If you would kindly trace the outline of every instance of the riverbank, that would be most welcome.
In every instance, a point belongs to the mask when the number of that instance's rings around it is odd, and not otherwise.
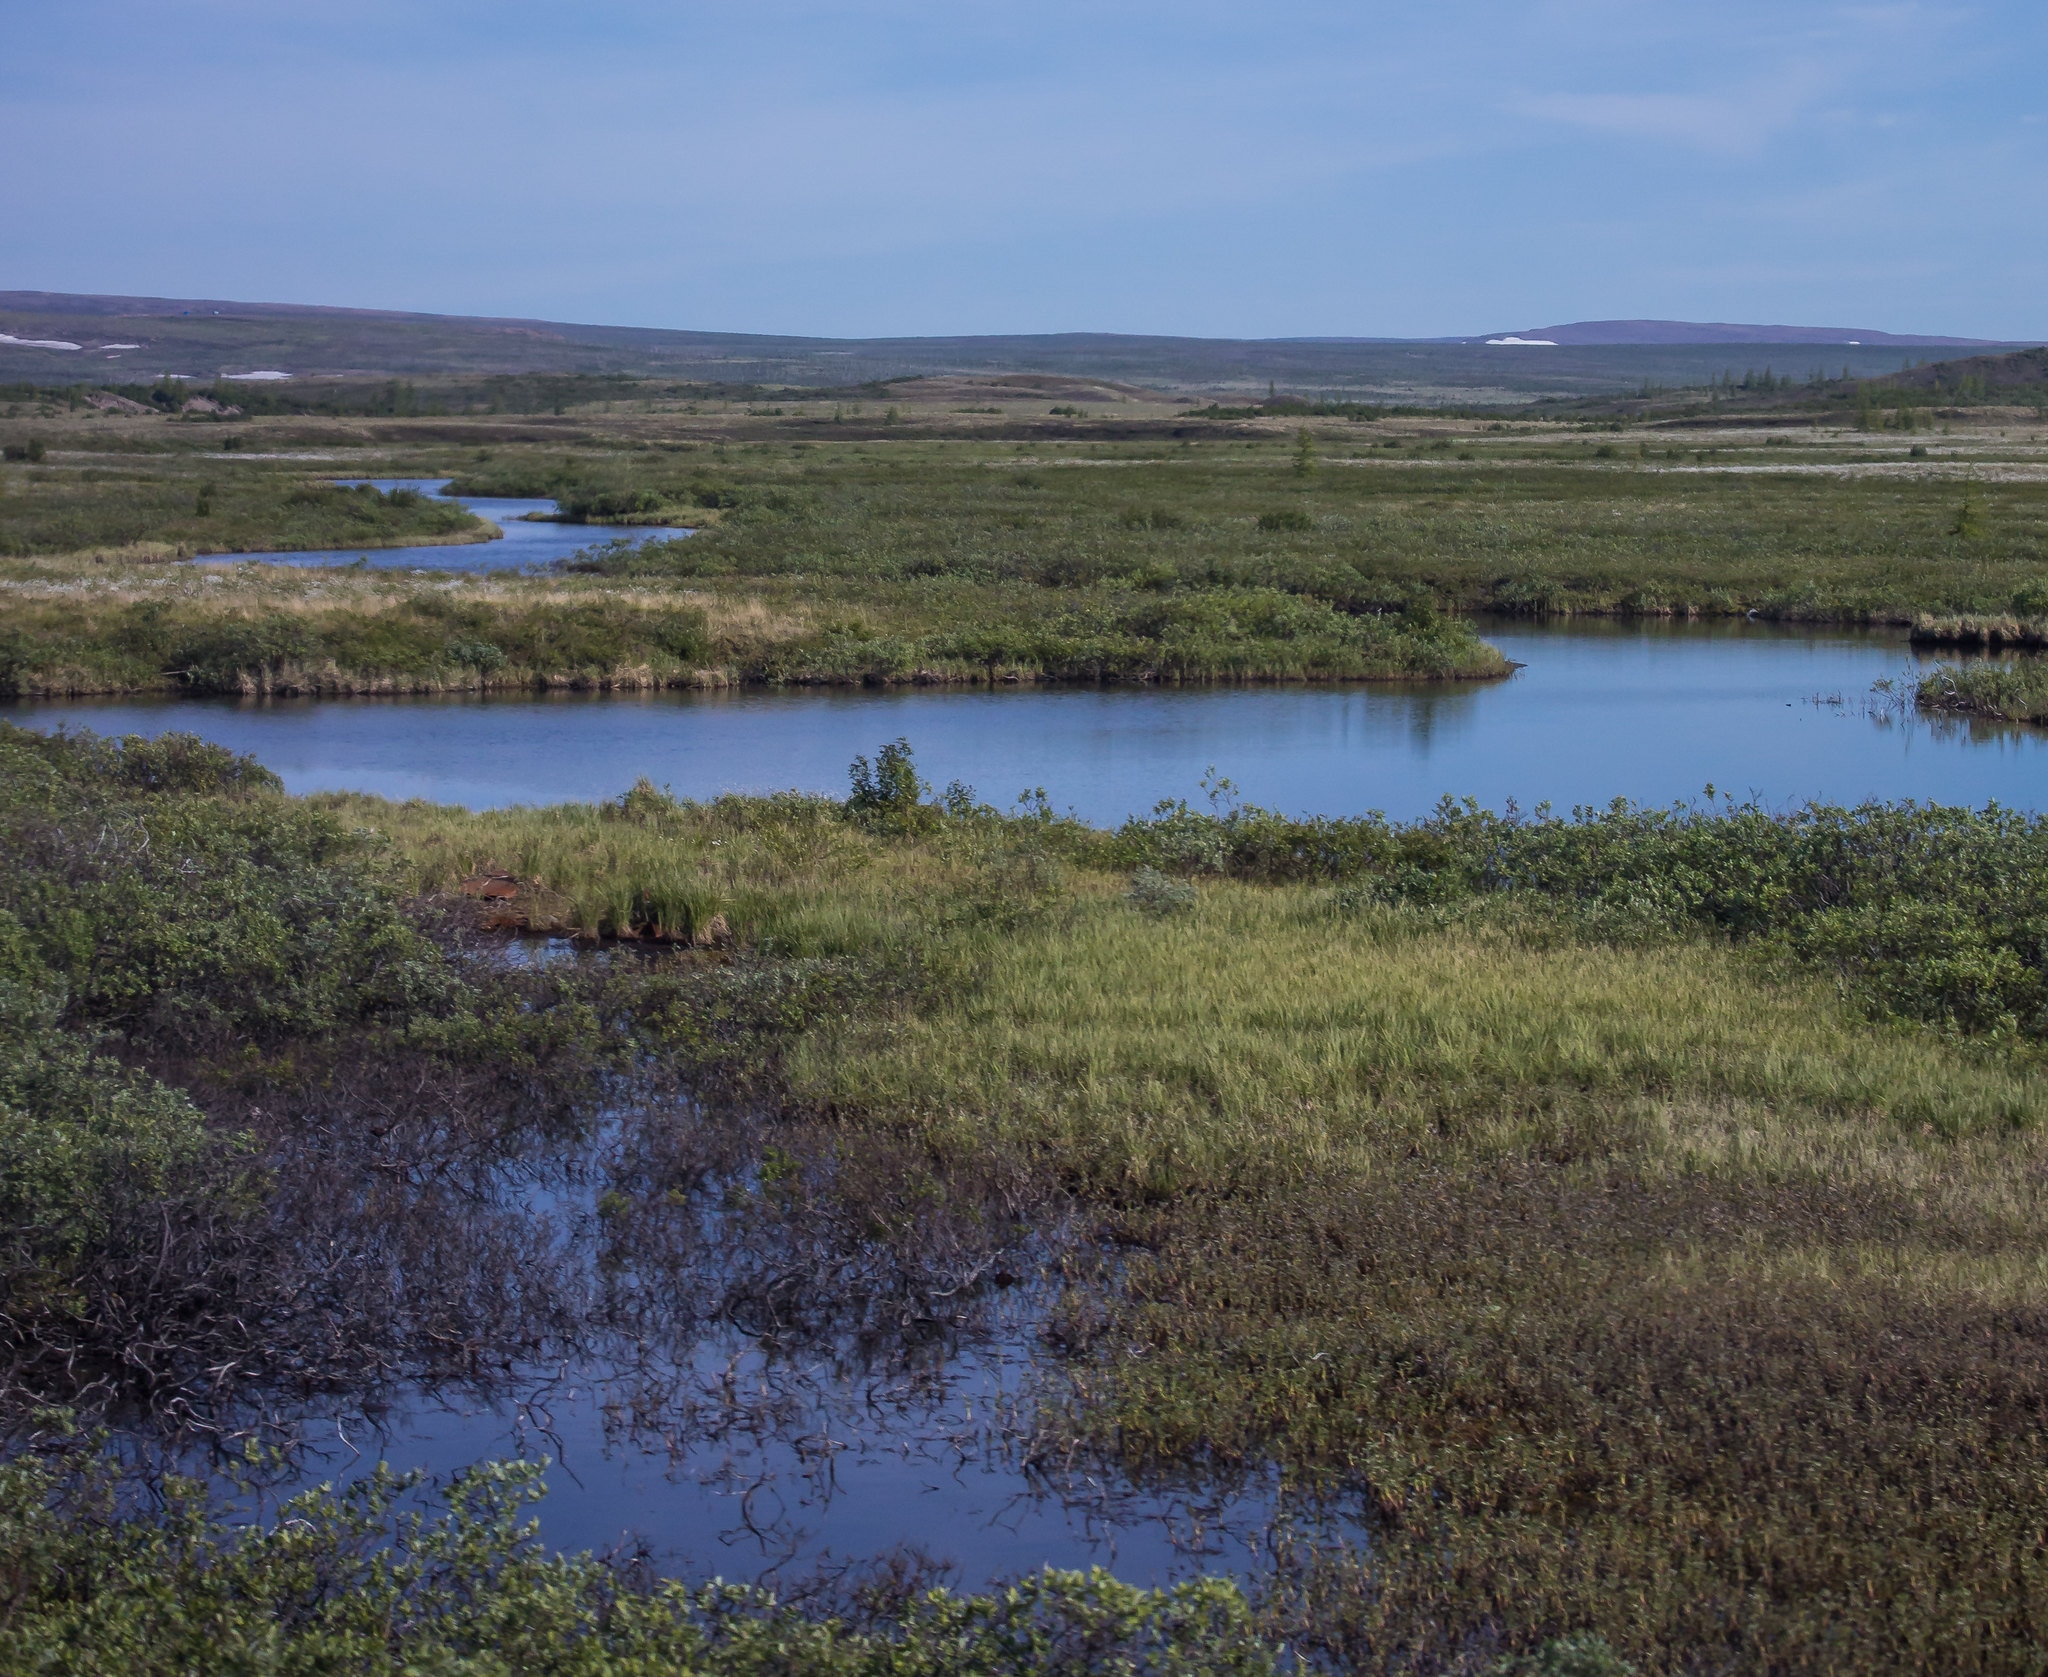
[[[240,567],[222,574],[167,579],[155,585],[79,571],[0,580],[10,610],[0,634],[0,694],[16,698],[150,693],[344,695],[543,691],[639,691],[731,686],[855,686],[1451,680],[1501,678],[1511,667],[1467,622],[1412,611],[1356,616],[1269,589],[1222,587],[1179,598],[1117,588],[1062,589],[957,583],[664,585],[586,577],[523,580],[292,572],[280,567]]]
[[[50,465],[25,472],[1,472],[0,561],[43,558],[57,563],[117,565],[144,554],[179,559],[258,552],[457,545],[498,539],[503,533],[456,503],[401,487],[385,493],[366,483],[352,488],[232,457],[198,455],[195,449],[160,459],[76,462],[55,454]]]
[[[1964,615],[1941,617],[1922,614],[1914,619],[1911,635],[1914,645],[1952,646],[1996,651],[2007,648],[2038,650],[2048,647],[2048,618],[2010,614],[1991,616]],[[2029,606],[2037,604],[2030,597]]]

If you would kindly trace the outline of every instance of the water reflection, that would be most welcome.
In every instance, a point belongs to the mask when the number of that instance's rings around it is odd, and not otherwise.
[[[1042,1425],[1040,1336],[1058,1258],[1083,1239],[1057,1189],[988,1162],[937,1168],[922,1151],[756,1119],[741,1109],[700,1104],[650,1071],[593,1111],[506,1098],[512,1085],[404,1060],[353,1068],[337,1085],[253,1114],[271,1194],[254,1225],[183,1230],[169,1282],[191,1271],[190,1297],[230,1296],[232,1321],[121,1322],[120,1337],[154,1342],[147,1368],[88,1347],[70,1384],[52,1367],[15,1371],[16,1424],[55,1398],[112,1427],[138,1467],[239,1465],[243,1440],[262,1437],[283,1452],[256,1499],[269,1505],[298,1486],[355,1480],[380,1463],[446,1475],[486,1457],[551,1457],[543,1533],[564,1548],[642,1549],[675,1573],[754,1578],[801,1576],[911,1544],[974,1585],[1048,1565],[1112,1564],[1134,1582],[1253,1564],[1283,1507],[1273,1482],[1136,1487],[1104,1471]],[[534,1006],[577,978],[558,963],[507,969]],[[585,953],[573,965],[595,981],[613,956]]]
[[[959,778],[999,805],[1036,786],[1093,822],[1113,824],[1166,798],[1192,797],[1210,768],[1234,781],[1244,798],[1295,812],[1422,816],[1445,794],[1525,807],[1695,798],[1706,784],[1780,804],[1810,799],[1904,798],[2042,808],[2048,732],[1904,714],[1876,721],[1859,706],[1877,680],[1909,673],[1919,662],[1901,634],[1723,624],[1487,624],[1489,639],[1524,666],[1503,683],[1333,687],[762,691],[403,699],[73,701],[12,707],[18,720],[150,733],[184,727],[263,758],[296,791],[353,789],[481,807],[612,797],[643,775],[689,797],[791,788],[843,794],[849,759],[901,734],[935,786]]]

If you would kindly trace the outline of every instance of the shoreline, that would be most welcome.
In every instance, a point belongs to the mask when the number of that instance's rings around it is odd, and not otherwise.
[[[161,697],[165,698],[274,697],[345,699],[363,697],[426,697],[453,693],[636,692],[747,689],[763,691],[820,688],[892,690],[906,688],[1322,687],[1493,682],[1506,680],[1523,665],[1503,658],[1499,669],[1348,675],[1260,674],[1208,676],[1144,675],[1091,678],[1015,670],[953,670],[924,668],[902,673],[801,673],[776,677],[753,676],[719,666],[660,672],[644,667],[545,673],[512,671],[446,677],[374,674],[339,670],[241,672],[238,683],[200,686],[167,678],[153,683],[119,684],[83,678],[38,683],[0,697],[0,707],[84,698]]]

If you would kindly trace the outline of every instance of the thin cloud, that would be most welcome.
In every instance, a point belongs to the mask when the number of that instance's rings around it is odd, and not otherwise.
[[[1764,83],[1754,83],[1726,97],[1691,93],[1556,93],[1521,96],[1508,106],[1517,115],[1626,138],[1671,144],[1714,155],[1746,157],[1757,155],[1774,135],[1807,115],[1822,90],[1822,76],[1801,73]]]

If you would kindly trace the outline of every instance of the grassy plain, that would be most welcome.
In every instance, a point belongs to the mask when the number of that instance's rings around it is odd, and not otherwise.
[[[285,800],[258,771],[197,747],[38,745],[7,734],[0,930],[0,1159],[9,1412],[203,1380],[261,1383],[283,1347],[343,1386],[392,1326],[303,1283],[291,1168],[414,1134],[421,1167],[571,1123],[576,1101],[630,1062],[744,1086],[827,1198],[833,1163],[867,1158],[898,1198],[847,1213],[881,1247],[927,1218],[985,1219],[985,1201],[1062,1207],[1081,1234],[1054,1252],[1034,1448],[1114,1478],[1213,1485],[1269,1473],[1365,1507],[1359,1544],[1281,1551],[1245,1621],[1221,1594],[1184,1622],[1162,1597],[1126,1601],[1113,1636],[1070,1580],[1046,1609],[1116,1651],[1158,1631],[1220,1669],[1258,1667],[1240,1632],[1366,1671],[1476,1671],[1572,1634],[1596,1634],[1647,1671],[2036,1671],[2048,1575],[2048,1310],[2041,1119],[2048,1102],[2048,828],[1998,811],[1611,811],[1579,821],[1503,821],[1458,808],[1411,827],[1171,810],[1113,833],[926,798],[900,757],[852,797],[676,803],[644,784],[610,805],[481,813],[355,797]],[[12,691],[314,690],[806,680],[1287,679],[1486,673],[1466,609],[2036,623],[2048,598],[2048,459],[2010,414],[1931,431],[1615,430],[1505,421],[1317,418],[1253,419],[918,411],[703,412],[633,401],[555,418],[51,422],[42,462],[3,468],[0,662]],[[268,547],[310,473],[427,476],[705,520],[702,534],[652,552],[605,548],[547,578],[178,569],[139,556],[123,496],[235,477],[238,531]],[[185,1624],[161,1598],[163,1532],[15,1472],[0,1506],[21,1565],[0,1628],[34,1653],[76,1638],[81,1577],[109,1626]],[[620,1625],[619,1658],[679,1647],[681,1606],[596,1613],[616,1576],[507,1571],[488,1532],[460,1579],[509,1578],[571,1642]],[[487,925],[639,943],[639,963],[502,971],[472,958]],[[1982,666],[1934,692],[1959,709],[2034,706],[2031,666]],[[240,1539],[254,1595],[277,1586],[276,1554]],[[402,1591],[362,1644],[404,1652]],[[899,1601],[874,1669],[918,1636]],[[90,478],[117,458],[179,486]],[[173,1532],[198,1571],[225,1536]]]
[[[891,386],[859,399],[685,400],[664,387],[637,399],[614,392],[563,413],[430,418],[285,415],[223,422],[58,412],[0,423],[0,434],[46,445],[42,461],[0,468],[0,572],[10,636],[2,680],[21,694],[162,689],[345,692],[782,681],[1269,680],[1483,677],[1502,667],[1462,620],[1467,612],[1732,615],[1861,622],[2038,612],[2048,593],[2048,464],[2029,414],[1974,408],[1906,436],[1765,414],[1752,423],[1509,420],[1226,412],[1202,418],[1139,394],[1090,410],[1013,388],[960,379]],[[696,523],[698,535],[629,553],[595,523],[586,559],[552,577],[292,576],[236,566],[203,583],[162,561],[184,551],[468,538],[440,507],[388,508],[317,486],[342,475],[449,475],[475,491],[548,495],[601,516]],[[535,625],[553,615],[577,626],[551,644]]]

